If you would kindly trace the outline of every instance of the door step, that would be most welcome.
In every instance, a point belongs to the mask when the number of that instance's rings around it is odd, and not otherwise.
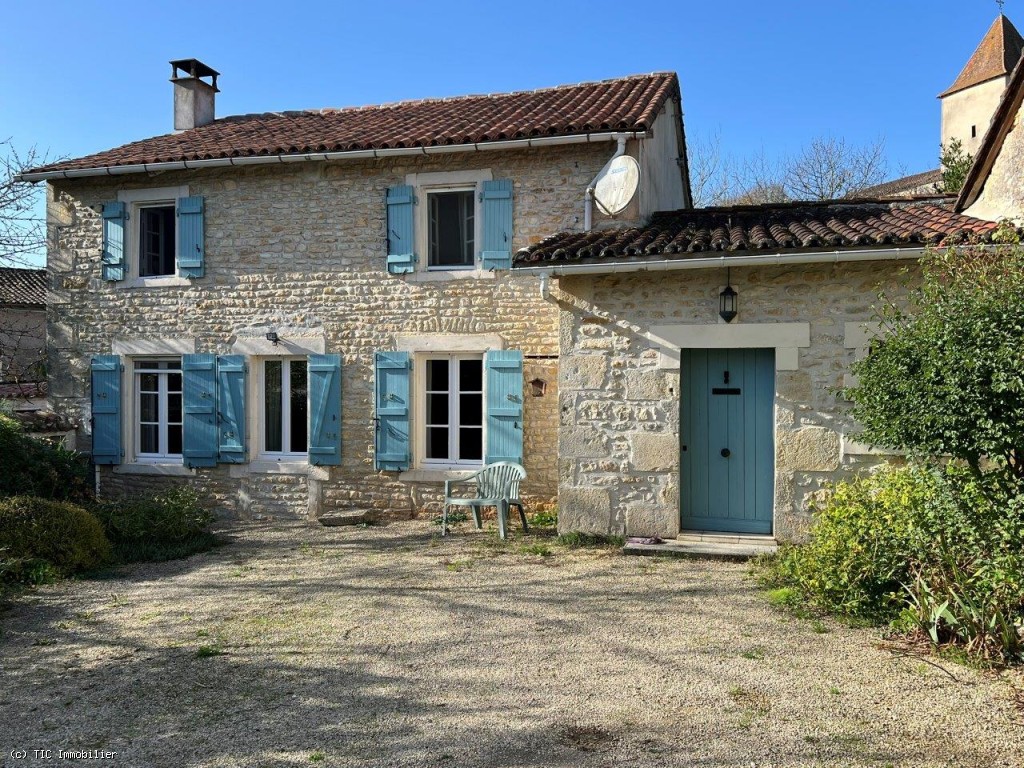
[[[627,543],[623,549],[624,554],[654,556],[707,558],[743,561],[762,554],[774,553],[778,547],[774,537],[759,535],[727,534],[704,532],[687,532],[674,539],[655,544]]]
[[[318,518],[320,523],[324,526],[348,526],[357,525],[368,522],[370,517],[369,510],[361,509],[350,509],[344,511],[330,512]]]

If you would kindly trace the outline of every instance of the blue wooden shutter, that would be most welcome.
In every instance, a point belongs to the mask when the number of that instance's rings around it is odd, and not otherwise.
[[[246,423],[245,402],[246,380],[245,357],[240,355],[226,355],[217,358],[217,389],[218,461],[225,463],[244,463],[246,459]]]
[[[485,355],[486,385],[486,440],[485,463],[510,461],[522,464],[523,460],[523,361],[522,352],[518,350],[490,350]]]
[[[177,268],[180,276],[191,278],[199,278],[204,276],[204,198],[200,196],[178,198],[177,205],[178,228],[177,237]]]
[[[218,443],[216,380],[216,357],[211,354],[191,354],[182,356],[184,413],[183,418],[183,462],[187,467],[213,466],[217,463]]]
[[[484,270],[510,269],[513,225],[513,211],[512,182],[509,178],[484,182],[481,195],[483,226],[483,238],[481,254],[481,265]]]
[[[126,205],[122,202],[115,201],[103,203],[103,237],[101,263],[102,279],[109,281],[116,281],[123,280],[125,275],[125,237]]]
[[[410,444],[410,356],[408,352],[387,351],[375,353],[375,418],[376,428],[375,451],[375,468],[379,470],[399,471],[408,469],[411,457]]]
[[[406,185],[388,188],[386,201],[387,213],[387,271],[394,274],[409,273],[414,271],[416,261],[414,243],[414,212],[415,196],[413,187]]]
[[[316,465],[341,465],[341,357],[337,354],[314,354],[309,356],[308,363],[309,397],[310,403],[309,458],[310,463]]]
[[[92,436],[93,440],[92,453],[93,462],[98,465],[113,465],[120,464],[122,460],[121,433],[121,362],[118,355],[96,356],[91,362],[91,384]]]

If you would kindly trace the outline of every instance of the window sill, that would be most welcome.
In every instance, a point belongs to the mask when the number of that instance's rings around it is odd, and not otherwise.
[[[153,288],[178,287],[189,287],[193,282],[188,278],[176,276],[165,276],[163,277],[139,277],[127,280],[116,285],[119,289]]]
[[[429,270],[412,272],[407,274],[407,281],[413,283],[441,282],[464,279],[493,280],[497,277],[495,271],[476,269],[460,269],[456,270]]]
[[[439,483],[449,480],[462,480],[482,469],[482,467],[459,469],[422,469],[408,470],[401,473],[398,478],[400,482],[435,482]]]
[[[127,463],[113,466],[114,474],[145,475],[188,477],[196,475],[195,471],[179,463],[156,463],[141,462],[137,463]]]
[[[260,459],[253,461],[248,464],[248,471],[253,474],[308,474],[311,465],[309,464],[308,459],[291,459],[283,461],[279,461],[268,459]]]

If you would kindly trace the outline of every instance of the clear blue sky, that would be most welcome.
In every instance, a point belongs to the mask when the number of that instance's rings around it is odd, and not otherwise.
[[[939,123],[938,93],[950,85],[999,11],[993,0],[833,0],[778,2],[755,0],[608,2],[349,2],[174,2],[118,4],[57,0],[7,3],[4,9],[4,42],[0,49],[0,139],[10,136],[21,150],[34,144],[57,155],[78,156],[171,130],[170,58],[197,57],[221,72],[217,115],[368,104],[416,98],[518,90],[670,69],[680,74],[687,132],[696,137],[719,131],[724,154],[742,157],[764,151],[769,156],[791,153],[815,136],[834,135],[862,144],[884,136],[891,166],[911,173],[937,166]],[[1007,0],[1006,14],[1024,30],[1024,0]]]

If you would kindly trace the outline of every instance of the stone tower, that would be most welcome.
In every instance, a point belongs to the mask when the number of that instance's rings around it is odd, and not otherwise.
[[[1006,16],[1000,14],[991,26],[968,62],[952,85],[939,96],[941,103],[941,142],[946,145],[953,138],[960,139],[965,150],[972,155],[976,153],[1000,100],[1011,72],[1024,52],[1024,39]]]

